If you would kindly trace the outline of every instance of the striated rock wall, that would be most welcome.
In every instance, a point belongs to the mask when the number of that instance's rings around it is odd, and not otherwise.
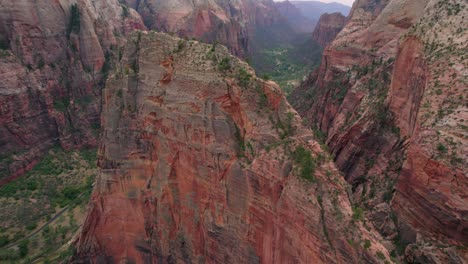
[[[118,52],[118,47],[125,40],[120,37],[136,28],[143,29],[144,25],[135,12],[130,12],[125,18],[122,14],[122,8],[116,0],[105,1],[78,1],[75,9],[72,8],[74,1],[40,1],[36,2],[20,1],[0,1],[0,77],[2,81],[0,87],[0,185],[20,175],[33,166],[52,144],[59,144],[66,149],[88,145],[96,145],[99,125],[101,89],[104,78]]]
[[[377,263],[379,258],[390,260],[389,254],[379,241],[381,237],[370,227],[365,228],[360,213],[353,212],[347,193],[346,184],[310,131],[302,127],[300,118],[287,102],[276,84],[257,79],[247,64],[230,55],[225,47],[217,46],[213,51],[212,46],[193,41],[185,41],[165,34],[139,32],[131,36],[117,71],[110,78],[104,91],[104,107],[102,116],[103,136],[99,151],[99,165],[101,169],[91,202],[91,207],[76,245],[77,252],[73,261],[80,263],[192,263]]]
[[[466,249],[467,207],[466,154],[466,100],[462,81],[466,76],[467,59],[463,52],[466,48],[466,8],[462,1],[369,1],[356,1],[346,26],[325,51],[321,67],[292,95],[291,100],[298,111],[318,133],[322,132],[338,167],[352,186],[354,201],[369,210],[366,214],[381,234],[394,243],[387,249],[395,251],[394,255],[405,261],[420,263],[463,263],[467,256]]]
[[[342,30],[345,25],[346,21],[346,17],[341,14],[337,12],[337,13],[328,14],[328,13],[322,15],[319,20],[312,34],[312,37],[320,46],[325,47],[334,40],[338,33]]]

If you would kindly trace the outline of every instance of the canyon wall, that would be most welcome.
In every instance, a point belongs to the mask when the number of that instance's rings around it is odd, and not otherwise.
[[[367,209],[366,214],[383,236],[394,244],[387,249],[394,250],[394,256],[412,263],[464,263],[467,257],[467,178],[466,156],[467,150],[466,133],[466,71],[467,64],[466,49],[467,8],[463,1],[410,1],[398,0],[384,1],[362,0],[355,3],[348,22],[345,27],[325,51],[321,66],[291,97],[292,103],[318,135],[322,135],[334,157],[335,163],[352,186],[354,202]]]
[[[0,76],[1,80],[0,89],[0,185],[22,174],[33,166],[52,145],[59,144],[66,149],[83,146],[96,146],[99,132],[100,100],[104,77],[112,64],[112,60],[118,55],[118,47],[126,40],[121,37],[136,28],[145,28],[137,13],[133,11],[123,16],[121,5],[115,0],[97,1],[59,1],[38,1],[33,3],[29,1],[6,1],[0,1]]]
[[[325,47],[334,40],[338,33],[342,30],[345,25],[346,21],[346,17],[339,13],[334,13],[330,14],[326,13],[321,16],[318,22],[316,27],[313,32],[312,35],[313,40],[323,47]]]
[[[248,65],[229,54],[225,47],[208,45],[193,40],[187,41],[165,34],[152,32],[140,32],[132,34],[116,72],[109,79],[105,88],[102,119],[103,135],[99,150],[99,164],[101,171],[92,197],[90,209],[76,245],[76,263],[311,263],[377,263],[391,257],[380,241],[380,235],[365,223],[360,212],[353,210],[347,194],[346,183],[310,130],[304,128],[299,117],[289,104],[276,84],[258,79]]]
[[[170,33],[175,33],[181,37],[194,38],[211,43],[218,42],[225,45],[237,56],[245,58],[249,57],[251,53],[258,49],[256,46],[261,45],[265,37],[272,39],[276,42],[288,40],[291,36],[292,31],[284,18],[278,11],[272,0],[209,0],[193,1],[187,0],[177,1],[155,0],[130,1],[126,0],[126,4],[139,12],[148,28]]]

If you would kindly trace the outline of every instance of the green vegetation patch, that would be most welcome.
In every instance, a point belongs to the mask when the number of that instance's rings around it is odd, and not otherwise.
[[[247,87],[250,83],[252,76],[250,73],[248,73],[246,69],[242,68],[237,72],[236,78],[238,82],[239,86],[240,86],[243,88],[247,88]]]
[[[287,96],[288,94],[301,83],[304,78],[320,65],[323,50],[318,44],[313,41],[309,35],[305,34],[291,41],[290,43],[285,43],[271,47],[267,47],[254,54],[252,58],[252,64],[259,76],[263,76],[263,79],[268,80],[270,79],[278,83]]]
[[[81,26],[80,11],[77,5],[78,4],[72,4],[70,10],[70,17],[68,29],[68,35],[70,35],[72,33],[78,34],[80,32]]]
[[[219,70],[225,72],[223,71],[227,71],[231,69],[231,63],[229,58],[227,57],[225,58],[224,58],[219,62],[218,67]]]
[[[66,112],[69,106],[70,106],[70,102],[69,98],[62,98],[64,99],[55,100],[53,105],[55,110],[62,112]]]
[[[316,180],[314,175],[316,167],[316,164],[312,156],[312,153],[308,150],[303,147],[304,146],[300,146],[296,148],[296,149],[293,153],[293,158],[294,162],[298,168],[299,176],[302,178],[312,182],[315,182]]]
[[[86,206],[92,191],[92,185],[97,174],[96,161],[96,149],[86,149],[78,151],[65,151],[56,146],[30,171],[21,177],[5,185],[0,188],[0,227],[4,227],[0,231],[0,262],[29,263],[36,259],[52,254],[70,240],[83,220],[86,212]]]

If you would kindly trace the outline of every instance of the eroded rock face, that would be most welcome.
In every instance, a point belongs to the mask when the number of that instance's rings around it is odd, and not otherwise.
[[[337,12],[338,13],[327,14],[323,14],[320,18],[313,32],[312,37],[317,43],[323,47],[325,47],[334,40],[338,33],[342,30],[345,25],[346,17],[341,14]]]
[[[291,33],[286,21],[277,10],[272,0],[204,0],[198,1],[184,0],[178,1],[156,0],[143,0],[138,2],[132,1],[126,1],[128,5],[136,9],[142,16],[148,28],[158,30],[169,33],[173,32],[181,37],[196,38],[211,43],[218,42],[227,46],[231,52],[240,57],[248,57],[255,49],[256,38],[260,35],[276,35],[273,37],[279,39],[288,37]]]
[[[287,102],[276,84],[257,79],[247,64],[230,55],[224,47],[218,46],[212,51],[212,46],[193,41],[183,41],[165,34],[140,32],[131,36],[119,68],[108,81],[104,92],[103,137],[99,152],[99,165],[101,169],[91,202],[91,207],[76,246],[75,262],[110,263],[132,262],[143,263],[377,263],[377,256],[390,260],[389,254],[379,242],[380,236],[371,228],[365,228],[352,214],[351,205],[347,197],[346,184],[310,131],[302,127],[300,118]],[[362,248],[365,240],[369,240],[369,249]],[[226,62],[218,67],[219,60]]]
[[[72,1],[0,1],[0,39],[1,43],[0,58],[0,113],[0,185],[20,175],[33,166],[52,144],[59,144],[66,149],[88,145],[96,145],[99,124],[100,98],[103,79],[118,51],[117,47],[125,41],[118,35],[124,35],[136,28],[145,28],[135,11],[131,12],[126,17],[122,16],[122,8],[116,0],[106,1],[79,1],[72,15]]]
[[[321,67],[292,95],[292,100],[301,115],[309,121],[311,126],[327,134],[326,141],[335,158],[335,162],[353,188],[353,199],[369,210],[367,214],[376,228],[389,240],[394,241],[396,253],[403,254],[400,258],[411,262],[436,263],[463,263],[467,256],[466,249],[459,246],[467,243],[467,197],[466,138],[466,98],[461,94],[466,92],[462,79],[466,78],[467,59],[463,54],[466,49],[466,8],[460,1],[413,1],[394,0],[390,1],[357,1],[345,27],[325,51]]]

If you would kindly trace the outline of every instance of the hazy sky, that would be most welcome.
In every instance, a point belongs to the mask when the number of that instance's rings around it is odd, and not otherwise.
[[[325,2],[327,3],[332,2],[336,2],[344,4],[349,6],[353,6],[352,5],[354,1],[355,0],[314,0],[316,1]],[[311,1],[309,0],[293,0],[296,1]],[[283,1],[285,0],[273,0],[279,2]]]

